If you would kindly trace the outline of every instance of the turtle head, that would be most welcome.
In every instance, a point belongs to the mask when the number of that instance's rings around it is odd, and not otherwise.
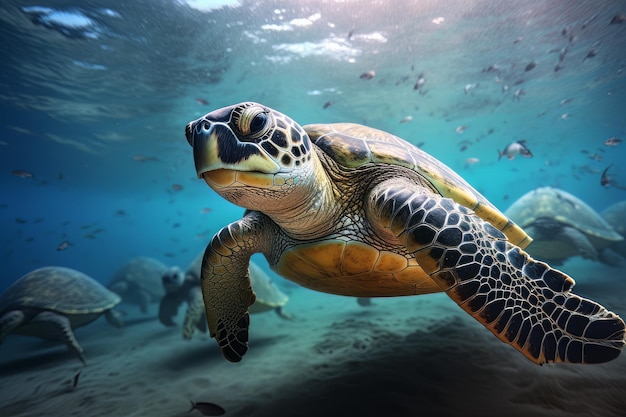
[[[162,276],[162,284],[164,289],[167,294],[172,294],[178,291],[182,287],[184,279],[184,273],[179,267],[173,266],[164,272]]]
[[[188,124],[185,132],[187,140],[193,148],[195,166],[198,177],[204,179],[210,187],[234,203],[251,209],[250,204],[243,204],[233,196],[241,194],[242,187],[260,188],[269,191],[285,190],[285,185],[297,184],[299,177],[306,174],[313,152],[310,139],[302,127],[285,115],[260,104],[251,102],[245,102],[213,111]]]

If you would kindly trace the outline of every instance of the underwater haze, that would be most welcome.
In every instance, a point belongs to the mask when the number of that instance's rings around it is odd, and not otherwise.
[[[604,141],[625,134],[626,24],[608,24],[614,16],[623,12],[620,1],[449,1],[364,2],[360,1],[252,2],[201,11],[184,2],[171,1],[3,2],[0,11],[2,38],[0,155],[3,171],[0,194],[4,285],[40,265],[59,264],[74,267],[104,281],[131,252],[151,253],[175,263],[186,263],[220,226],[239,217],[242,211],[228,205],[194,175],[192,152],[184,137],[185,124],[214,109],[242,101],[257,101],[287,114],[301,124],[347,121],[367,124],[405,138],[449,165],[503,211],[518,197],[538,186],[556,186],[574,193],[598,210],[626,197],[624,190],[600,185],[600,173],[611,164],[609,173],[626,185],[626,146],[606,147]],[[94,24],[89,37],[34,22],[34,6],[81,12]],[[524,140],[535,157],[498,160],[498,152],[516,140]],[[569,48],[559,71],[555,71],[561,49]],[[11,175],[16,169],[32,173],[34,179]],[[427,79],[423,87],[414,89],[420,73]],[[358,78],[367,71],[376,71],[372,80]],[[65,251],[56,251],[62,241],[71,243]],[[598,50],[595,57],[584,59],[591,50]],[[525,71],[531,61],[537,67]],[[516,99],[517,89],[526,92]]]
[[[106,286],[117,269],[134,256],[149,256],[185,269],[219,229],[242,216],[244,209],[229,204],[196,176],[192,151],[185,137],[185,124],[215,109],[245,101],[256,101],[288,115],[300,124],[354,122],[381,129],[406,139],[453,169],[503,212],[521,196],[539,187],[551,186],[571,193],[599,212],[626,199],[626,44],[626,3],[620,0],[379,0],[251,1],[154,0],[94,1],[3,0],[0,6],[0,198],[0,294],[23,275],[44,265],[76,268]],[[147,338],[108,327],[102,320],[77,335],[96,367],[86,366],[75,392],[34,388],[34,381],[49,376],[52,384],[60,384],[59,368],[70,380],[80,363],[61,346],[12,335],[0,346],[0,415],[187,415],[188,398],[221,404],[229,415],[343,415],[418,415],[420,400],[426,415],[489,415],[574,415],[581,409],[589,415],[616,416],[626,409],[625,357],[599,367],[566,368],[536,367],[470,320],[446,297],[424,295],[412,300],[377,300],[367,309],[352,300],[306,290],[277,277],[274,282],[289,295],[294,325],[266,313],[252,325],[269,329],[250,361],[259,365],[249,370],[224,362],[213,340],[182,341],[179,329],[170,331],[154,320],[145,325]],[[563,266],[586,295],[626,317],[626,266],[608,267],[596,261],[573,258]],[[124,359],[118,348],[132,357],[138,392],[127,379],[129,397],[99,409],[81,409],[95,397],[113,398],[124,370],[107,371],[107,363]],[[470,392],[477,406],[451,402],[445,382],[456,392],[470,386],[506,385],[518,372],[522,375],[503,396],[476,388]],[[313,337],[315,362],[308,369],[297,352],[308,352],[305,337]],[[368,334],[358,351],[342,338],[353,333]],[[217,368],[203,376],[190,376],[206,359]],[[396,364],[374,385],[376,370],[390,365],[387,358]],[[84,384],[93,383],[84,398],[70,402]],[[606,384],[612,388],[596,404],[592,400]],[[336,381],[338,389],[325,391],[322,381]],[[8,386],[26,387],[9,399]],[[298,391],[290,385],[297,380],[310,381]],[[410,391],[400,378],[420,382]],[[571,406],[562,398],[582,392]],[[392,338],[391,351],[377,351]],[[514,152],[516,143],[532,155]],[[484,370],[489,382],[473,377]],[[74,414],[64,412],[65,405],[72,403]],[[332,371],[331,362],[348,364]],[[356,387],[365,397],[350,397]],[[153,355],[140,348],[159,347]],[[339,396],[346,401],[331,409]],[[164,374],[155,369],[168,362]],[[304,365],[303,376],[294,369]],[[419,345],[430,337],[432,345]]]

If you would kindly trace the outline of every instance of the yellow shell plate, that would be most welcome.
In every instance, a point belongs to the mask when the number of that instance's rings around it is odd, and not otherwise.
[[[337,124],[319,124],[303,126],[312,141],[338,163],[345,167],[357,169],[366,163],[376,163],[400,166],[413,170],[428,180],[439,193],[474,211],[477,215],[503,232],[511,242],[522,248],[526,247],[532,240],[523,230],[506,216],[454,171],[440,161],[404,140],[386,132],[357,124],[339,123]]]
[[[361,297],[415,295],[442,291],[414,260],[386,251],[380,251],[371,246],[361,242],[345,241],[337,239],[298,245],[287,250],[274,268],[278,273],[289,279],[313,290],[336,294]]]

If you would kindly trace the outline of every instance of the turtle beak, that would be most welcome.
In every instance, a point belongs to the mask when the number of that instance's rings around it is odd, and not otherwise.
[[[237,171],[251,171],[269,174],[279,172],[280,168],[257,144],[250,142],[241,142],[228,125],[222,122],[216,122],[201,118],[187,125],[185,133],[188,143],[192,146],[196,171],[198,178],[203,178],[204,173],[221,169]]]

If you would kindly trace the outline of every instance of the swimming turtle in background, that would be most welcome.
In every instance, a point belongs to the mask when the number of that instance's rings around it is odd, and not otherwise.
[[[626,258],[626,201],[621,201],[608,207],[600,213],[603,219],[618,233],[625,239],[611,244],[611,249],[615,250],[621,257]]]
[[[125,302],[138,305],[140,309],[143,313],[147,313],[150,303],[154,303],[159,302],[165,293],[161,283],[162,275],[168,270],[167,266],[158,260],[150,257],[134,257],[116,271],[108,286],[109,289],[120,295]]]
[[[176,266],[171,268],[162,276],[163,286],[166,293],[161,302],[159,312],[159,319],[165,326],[174,326],[173,318],[177,315],[178,308],[183,302],[187,302],[188,306],[183,324],[183,336],[186,340],[191,338],[196,329],[206,333],[206,324],[203,300],[200,285],[200,276],[203,251],[191,263],[186,273]],[[257,295],[255,302],[249,308],[250,313],[258,313],[273,310],[283,319],[292,319],[291,315],[283,310],[283,306],[288,302],[288,296],[282,293],[260,266],[251,261],[249,266],[251,284]]]
[[[584,258],[603,262],[612,266],[618,266],[622,258],[608,247],[623,239],[599,214],[583,201],[571,194],[563,190],[550,187],[541,187],[527,193],[514,202],[505,213],[509,217],[520,225],[535,241],[526,249],[532,256],[558,266],[570,257],[579,256]]]
[[[112,324],[119,327],[122,325],[121,315],[112,309],[121,301],[120,297],[83,273],[73,269],[55,266],[38,268],[26,274],[11,285],[0,298],[0,342],[11,332],[24,335],[35,336],[50,340],[65,342],[79,357],[84,364],[83,350],[74,336],[73,329],[89,324],[102,315]]]
[[[202,264],[201,283],[211,337],[215,337],[226,359],[239,362],[248,349],[249,306],[256,300],[247,272],[252,253],[263,253],[274,271],[309,288],[330,293],[362,297],[414,295],[444,291],[471,316],[535,363],[556,362],[601,363],[617,357],[624,345],[624,321],[598,304],[570,293],[574,279],[532,258],[521,249],[531,241],[524,231],[504,215],[450,168],[411,144],[391,134],[365,126],[347,123],[300,126],[287,116],[258,103],[246,102],[218,109],[186,125],[185,134],[193,152],[197,175],[226,200],[248,209],[242,218],[222,228],[208,244]]]

